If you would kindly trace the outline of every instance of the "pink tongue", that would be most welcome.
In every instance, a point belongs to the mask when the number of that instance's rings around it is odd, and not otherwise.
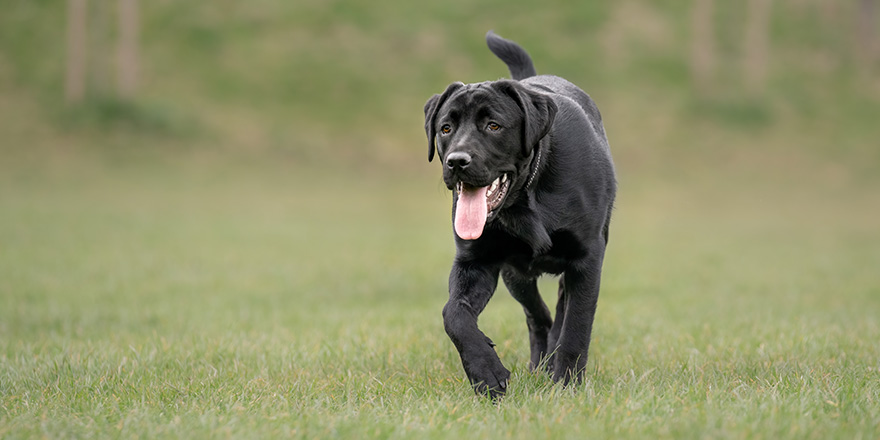
[[[455,231],[460,238],[467,240],[477,239],[481,236],[487,217],[487,204],[486,197],[488,186],[484,187],[472,188],[464,188],[458,197],[454,223]]]

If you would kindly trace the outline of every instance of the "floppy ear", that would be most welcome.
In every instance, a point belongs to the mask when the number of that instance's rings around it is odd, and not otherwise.
[[[449,85],[442,95],[433,95],[426,103],[424,107],[425,119],[425,128],[428,140],[428,159],[430,163],[435,155],[436,144],[435,119],[438,111],[442,105],[449,97],[454,92],[463,86],[464,84],[460,82],[456,82]]]
[[[502,80],[496,83],[500,89],[514,100],[523,112],[522,145],[522,154],[527,157],[539,141],[548,134],[553,123],[558,109],[554,101],[547,96],[527,89],[518,82]]]

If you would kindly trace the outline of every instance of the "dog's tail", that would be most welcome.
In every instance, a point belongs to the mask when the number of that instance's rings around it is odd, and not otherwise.
[[[512,78],[516,80],[520,80],[537,75],[535,68],[529,55],[523,48],[514,42],[503,38],[499,36],[490,30],[486,35],[486,41],[489,48],[495,55],[507,64]]]

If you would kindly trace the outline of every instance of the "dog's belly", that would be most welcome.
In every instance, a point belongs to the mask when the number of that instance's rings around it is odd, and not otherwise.
[[[584,256],[585,250],[580,241],[571,233],[564,231],[560,231],[551,234],[552,246],[547,252],[537,255],[522,253],[509,254],[506,262],[522,273],[532,277],[548,274],[558,275],[563,273],[569,266],[571,262]]]
[[[530,277],[537,277],[543,274],[549,274],[558,275],[563,273],[569,264],[569,260],[551,255],[542,255],[534,257],[523,255],[517,255],[507,259],[506,263],[514,268],[519,272]]]
[[[535,276],[539,276],[541,274],[551,274],[558,275],[564,272],[568,265],[568,260],[566,259],[550,255],[543,255],[533,259],[530,266],[530,273]]]

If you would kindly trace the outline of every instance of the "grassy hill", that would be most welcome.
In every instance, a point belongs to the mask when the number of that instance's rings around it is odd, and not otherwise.
[[[246,3],[227,1],[178,4],[142,2],[141,65],[140,93],[134,102],[113,101],[115,10],[112,4],[92,4],[90,14],[91,103],[61,113],[66,9],[63,2],[19,2],[8,5],[0,21],[0,76],[8,105],[15,108],[37,102],[31,125],[69,128],[83,144],[101,144],[106,132],[137,137],[154,132],[190,135],[185,143],[239,150],[277,151],[329,165],[336,161],[390,160],[407,162],[419,157],[423,102],[454,79],[470,82],[507,76],[506,68],[486,50],[482,37],[489,28],[518,41],[530,51],[540,72],[562,75],[583,86],[603,107],[616,150],[635,155],[658,150],[675,150],[701,143],[702,135],[688,138],[695,126],[722,133],[748,131],[764,134],[782,133],[776,144],[792,139],[788,148],[837,153],[863,149],[875,133],[873,123],[880,114],[880,92],[875,67],[860,70],[855,55],[855,6],[784,2],[773,8],[767,87],[761,94],[748,94],[741,82],[745,5],[721,3],[715,12],[715,51],[718,63],[709,91],[695,93],[690,72],[691,2],[567,2],[475,3],[462,1],[427,5],[404,2],[266,1]],[[657,136],[658,124],[675,134]],[[730,147],[749,152],[748,144]],[[630,140],[632,130],[645,135]]]

